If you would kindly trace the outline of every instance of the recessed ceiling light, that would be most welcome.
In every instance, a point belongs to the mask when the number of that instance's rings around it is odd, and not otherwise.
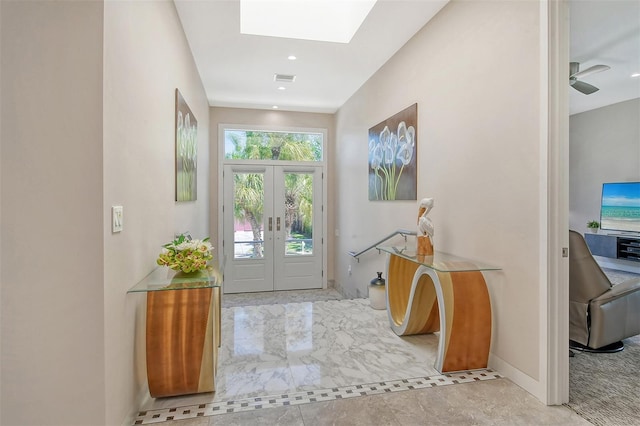
[[[272,108],[274,109],[278,109],[278,106],[277,105],[273,105]]]
[[[313,0],[299,1],[248,0],[240,0],[240,33],[245,34],[342,43],[349,43],[375,4],[377,0],[341,1]]]
[[[281,86],[277,88],[279,89],[277,90],[282,90],[283,91],[287,89],[283,86]]]
[[[632,77],[640,77],[640,73],[635,73],[630,76]]]
[[[294,60],[298,59],[297,58],[297,57],[293,55],[289,55],[291,56],[288,56],[288,59],[293,61]]]

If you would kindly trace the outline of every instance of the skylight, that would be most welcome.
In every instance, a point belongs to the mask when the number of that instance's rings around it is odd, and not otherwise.
[[[240,0],[240,32],[244,34],[279,37],[341,43],[349,43],[376,2],[376,0]]]

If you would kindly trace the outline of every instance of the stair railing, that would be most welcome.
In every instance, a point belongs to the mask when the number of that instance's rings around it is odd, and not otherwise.
[[[405,229],[399,229],[373,244],[362,250],[358,252],[350,251],[349,254],[353,257],[359,262],[359,257],[363,254],[370,250],[375,248],[382,243],[392,238],[397,235],[400,235],[404,237],[405,243],[407,240],[407,236],[410,235],[414,236],[418,234],[414,231],[410,231]],[[377,251],[380,252],[380,250]]]

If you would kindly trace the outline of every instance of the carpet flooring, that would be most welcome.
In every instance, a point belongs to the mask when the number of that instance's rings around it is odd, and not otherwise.
[[[625,348],[622,352],[607,354],[602,354],[574,351],[575,356],[570,359],[570,397],[567,406],[594,425],[603,426],[619,426],[640,425],[640,357],[640,335],[624,340]],[[604,270],[615,285],[635,275],[618,271]]]
[[[576,352],[574,357],[570,359],[570,396],[568,406],[588,421],[598,426],[629,425],[640,425],[640,374],[638,370],[640,366],[640,335],[624,340],[625,348],[622,352],[607,354],[597,354],[585,352]]]

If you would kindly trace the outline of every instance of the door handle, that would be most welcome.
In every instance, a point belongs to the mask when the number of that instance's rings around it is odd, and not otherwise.
[[[272,231],[273,223],[273,218],[271,217],[269,217],[268,222],[268,230],[271,231]]]
[[[276,221],[277,231],[280,231],[281,225],[281,218],[279,217],[277,217]]]

